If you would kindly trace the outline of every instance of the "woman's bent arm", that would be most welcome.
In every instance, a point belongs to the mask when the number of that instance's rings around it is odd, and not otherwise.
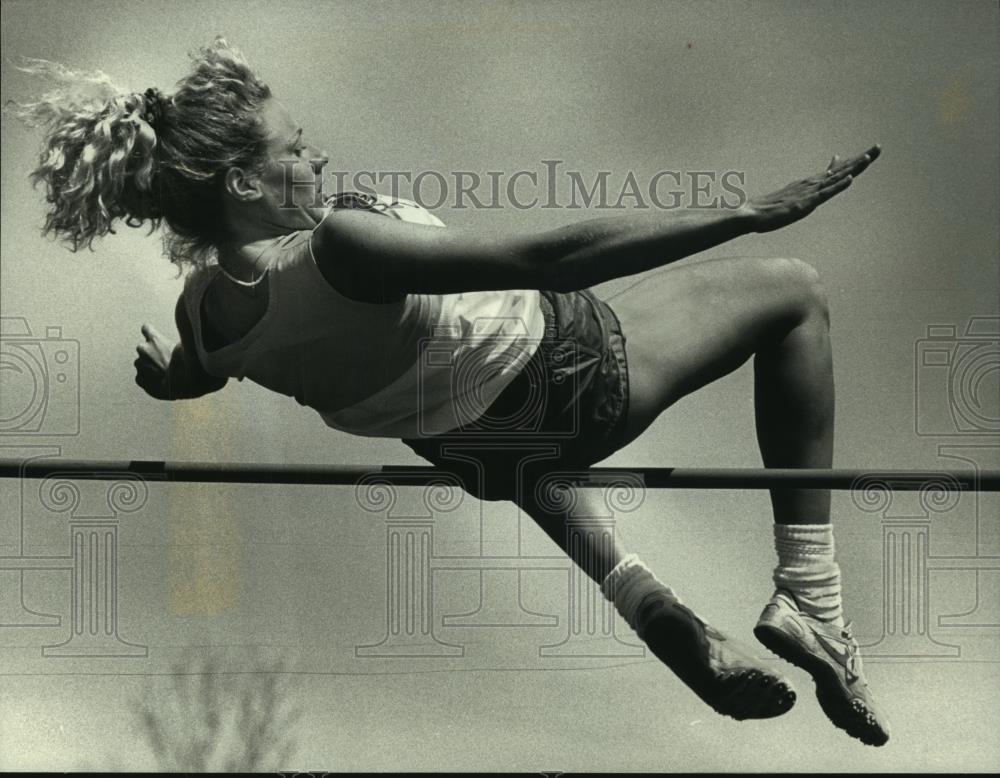
[[[180,340],[172,352],[165,379],[167,389],[168,399],[194,399],[222,389],[228,382],[228,378],[215,376],[207,372],[200,363],[194,341],[195,336],[181,295],[175,307],[175,320]]]

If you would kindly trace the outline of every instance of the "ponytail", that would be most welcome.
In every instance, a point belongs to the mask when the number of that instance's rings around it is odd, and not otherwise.
[[[271,95],[268,86],[255,76],[241,54],[220,38],[193,56],[194,72],[179,82],[177,91],[169,97],[154,87],[139,93],[121,90],[102,72],[72,71],[57,63],[35,59],[18,69],[54,82],[56,87],[32,104],[9,103],[7,108],[28,124],[45,128],[43,150],[30,178],[34,185],[45,184],[48,209],[42,234],[55,234],[75,251],[84,246],[92,249],[94,240],[114,231],[118,220],[133,228],[148,225],[151,232],[164,223],[167,229],[164,238],[169,259],[180,266],[203,264],[211,259],[224,236],[221,183],[226,169],[233,165],[259,173],[266,161],[266,132],[259,114],[263,101]]]
[[[63,86],[44,95],[37,103],[16,106],[15,113],[29,124],[45,127],[47,132],[38,165],[29,176],[33,184],[45,183],[47,201],[51,206],[46,218],[42,234],[54,234],[67,242],[74,251],[83,246],[92,247],[94,239],[113,232],[115,222],[120,219],[130,226],[138,227],[147,222],[155,229],[162,215],[153,192],[157,139],[155,124],[163,115],[163,96],[154,89],[144,94],[122,94],[103,73],[73,72],[60,65],[42,60],[32,60],[30,65],[19,69],[58,82]]]

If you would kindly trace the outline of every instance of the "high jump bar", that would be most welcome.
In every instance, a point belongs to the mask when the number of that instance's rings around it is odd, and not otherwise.
[[[115,480],[138,477],[152,481],[318,485],[355,485],[362,479],[412,486],[440,484],[449,471],[431,466],[284,464],[143,460],[22,460],[1,458],[0,477],[40,479],[59,476],[72,480]],[[620,482],[625,475],[637,476],[644,487],[655,489],[797,489],[808,488],[854,491],[871,489],[1000,492],[1000,470],[964,471],[945,470],[732,468],[597,467],[570,472],[571,478],[595,484]]]

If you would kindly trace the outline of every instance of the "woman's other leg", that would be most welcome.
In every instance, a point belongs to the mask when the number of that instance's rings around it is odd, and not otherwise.
[[[672,266],[649,276],[608,301],[620,319],[626,337],[631,391],[624,443],[634,441],[665,410],[685,396],[730,373],[754,357],[756,431],[765,467],[827,468],[832,466],[834,431],[834,385],[827,299],[817,271],[801,260],[778,258],[723,258]],[[830,490],[773,490],[770,494],[776,522],[784,524],[830,522]]]
[[[631,389],[625,443],[633,441],[666,409],[686,395],[730,373],[754,357],[754,395],[757,438],[765,467],[831,468],[834,430],[834,385],[829,329],[829,305],[817,272],[805,262],[792,259],[710,259],[674,266],[644,278],[611,301],[626,335]],[[861,670],[858,644],[843,621],[839,567],[835,561],[829,490],[821,489],[771,490],[778,567],[773,572],[776,591],[754,631],[769,649],[813,674],[821,707],[835,725],[869,744],[880,745],[888,741],[888,723],[874,703]]]
[[[787,679],[755,658],[683,605],[671,589],[665,585],[633,554],[628,554],[601,519],[605,502],[597,489],[566,485],[546,488],[547,475],[535,473],[532,481],[522,485],[516,502],[582,570],[601,586],[602,592],[655,655],[675,673],[677,677],[717,712],[738,719],[774,717],[787,712],[795,703],[795,693]],[[592,527],[585,526],[587,516],[596,517]],[[573,517],[574,531],[569,533],[568,520]]]

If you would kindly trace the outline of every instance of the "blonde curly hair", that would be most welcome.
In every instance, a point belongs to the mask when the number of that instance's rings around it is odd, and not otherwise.
[[[221,38],[191,55],[193,71],[179,82],[172,96],[153,88],[137,94],[119,88],[105,73],[76,71],[46,60],[32,59],[18,69],[55,83],[55,87],[34,103],[10,103],[5,107],[27,123],[45,128],[46,134],[38,165],[29,176],[34,185],[44,182],[49,209],[42,234],[60,237],[75,251],[84,246],[92,250],[94,240],[112,232],[118,219],[133,228],[148,224],[151,232],[162,224],[165,253],[180,270],[207,265],[226,236],[222,213],[223,179],[226,169],[236,166],[255,174],[263,170],[267,157],[267,135],[260,112],[264,101],[272,95],[268,86],[256,76],[240,52]]]

